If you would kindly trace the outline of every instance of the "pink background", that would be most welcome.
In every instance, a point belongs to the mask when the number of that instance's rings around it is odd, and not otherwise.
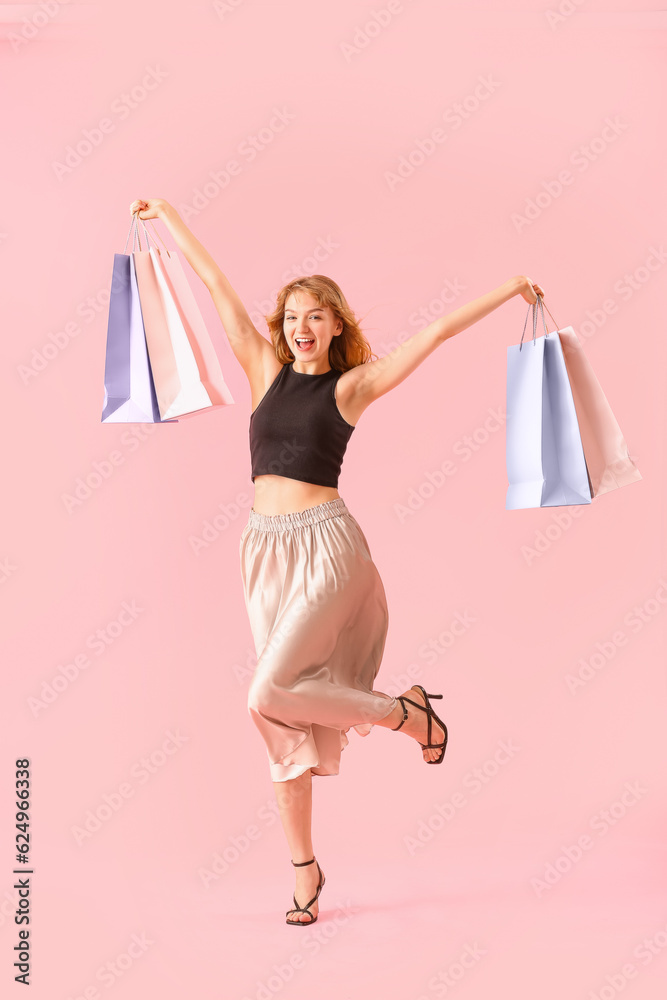
[[[2,6],[3,204],[1,216],[4,470],[2,534],[3,708],[1,768],[0,977],[6,995],[23,995],[14,981],[14,760],[32,759],[32,998],[261,998],[563,998],[662,998],[667,974],[664,745],[667,564],[665,545],[665,271],[664,130],[667,15],[657,3],[588,2],[552,3],[313,2],[107,3]],[[108,291],[114,252],[123,251],[132,199],[170,200],[226,273],[260,327],[278,289],[295,274],[326,273],[340,284],[378,355],[431,320],[523,273],[541,284],[558,325],[576,328],[644,479],[579,508],[505,511],[505,425],[484,422],[505,403],[506,347],[518,342],[528,305],[518,296],[449,342],[362,417],[348,449],[339,492],[364,529],[387,592],[391,624],[377,688],[394,694],[415,681],[443,694],[451,745],[442,768],[427,770],[417,745],[378,728],[363,742],[353,733],[336,780],[314,779],[314,849],[328,877],[316,926],[297,930],[283,924],[294,884],[264,751],[244,703],[255,656],[240,583],[237,542],[252,502],[248,441],[250,394],[205,287],[184,263],[237,405],[167,427],[101,425]],[[115,451],[122,456],[86,499],[69,511],[64,498]],[[440,140],[397,186],[386,178],[436,130]],[[59,177],[56,166],[87,134],[97,142]],[[457,471],[428,496],[428,476],[449,459]],[[232,159],[242,167],[225,185],[205,186]],[[79,656],[51,703],[33,707]],[[218,526],[197,554],[192,543],[218,515]],[[422,492],[423,504],[403,519],[396,508]],[[98,828],[82,839],[76,833],[98,811]],[[538,207],[525,226],[514,221],[536,198]],[[585,683],[567,684],[593,658]],[[255,158],[248,157],[250,136],[261,136]],[[99,628],[111,642],[90,648]],[[452,639],[457,614],[469,624]],[[440,635],[440,654],[425,655]]]

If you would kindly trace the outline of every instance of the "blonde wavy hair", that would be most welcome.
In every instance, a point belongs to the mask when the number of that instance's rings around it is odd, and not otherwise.
[[[315,274],[298,278],[283,287],[278,294],[276,307],[273,312],[264,315],[277,358],[281,363],[286,364],[295,360],[284,335],[285,304],[291,293],[302,290],[311,294],[321,307],[330,306],[335,318],[343,322],[343,332],[332,338],[329,348],[329,361],[331,368],[343,372],[368,362],[377,357],[373,352],[361,329],[360,324],[337,283],[327,276]]]

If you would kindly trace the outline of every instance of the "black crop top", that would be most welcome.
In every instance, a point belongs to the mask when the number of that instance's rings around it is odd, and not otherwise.
[[[322,486],[337,487],[343,458],[349,439],[355,427],[345,421],[338,409],[334,395],[337,382],[342,373],[332,368],[326,373],[313,375],[293,371],[293,362],[283,366],[250,417],[249,434],[251,458],[251,479],[264,474],[277,475]]]

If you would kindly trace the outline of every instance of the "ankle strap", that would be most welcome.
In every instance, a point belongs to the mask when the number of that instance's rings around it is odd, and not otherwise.
[[[309,861],[297,863],[292,860],[291,863],[296,867],[303,866],[311,864],[315,861],[315,857],[314,857]]]
[[[400,723],[396,727],[392,727],[392,731],[396,731],[400,729],[407,720],[408,718],[408,711],[405,704],[406,701],[410,702],[410,699],[399,696],[397,699],[401,706],[403,711],[403,717]],[[415,704],[414,701],[410,703]]]

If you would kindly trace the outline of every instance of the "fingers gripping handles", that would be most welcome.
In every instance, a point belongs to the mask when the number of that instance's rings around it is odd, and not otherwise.
[[[142,252],[141,239],[141,235],[139,231],[139,222],[141,222],[145,237],[146,249],[150,249],[151,244],[148,231],[145,224],[144,220],[139,218],[139,212],[134,212],[132,218],[123,253],[127,253],[127,247],[131,234],[133,237],[131,252],[135,252],[138,244],[138,250]],[[151,221],[152,227],[156,235],[162,244],[168,257],[172,256],[157,232]],[[161,250],[153,240],[155,250],[159,254]]]

